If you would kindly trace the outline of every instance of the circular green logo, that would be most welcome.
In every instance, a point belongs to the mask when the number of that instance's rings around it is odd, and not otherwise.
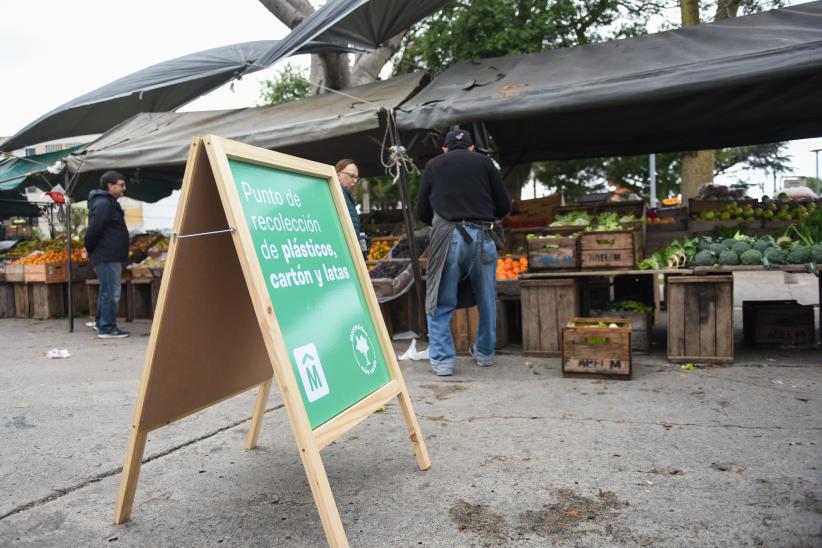
[[[361,324],[355,324],[350,331],[349,337],[356,362],[363,373],[367,375],[371,375],[376,371],[377,363],[376,351],[369,335],[365,329]]]

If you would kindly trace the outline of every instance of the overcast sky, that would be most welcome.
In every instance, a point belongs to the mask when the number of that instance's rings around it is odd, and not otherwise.
[[[125,75],[159,62],[197,51],[244,41],[283,38],[288,30],[256,0],[74,0],[5,0],[0,8],[0,54],[3,78],[0,88],[0,136],[9,136],[40,116],[63,103]],[[261,80],[272,76],[273,70],[269,69],[247,76],[230,91],[228,85],[186,106],[184,110],[197,110],[246,107],[257,104]],[[811,149],[822,148],[822,138],[792,142],[789,148],[795,175],[815,176],[815,162]],[[744,176],[755,182],[766,181],[770,176],[761,172]],[[306,66],[306,55],[291,60]]]
[[[76,97],[142,68],[196,51],[247,41],[283,38],[288,30],[256,0],[73,0],[6,0],[0,7],[0,53],[3,84],[0,88],[0,136],[9,136],[48,111]],[[186,107],[197,110],[254,106],[259,96],[259,81],[271,76],[271,69],[248,75],[229,92],[228,85]]]

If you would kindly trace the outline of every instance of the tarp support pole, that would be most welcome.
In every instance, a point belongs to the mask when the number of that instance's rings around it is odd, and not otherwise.
[[[71,183],[68,168],[64,172],[64,177],[65,199],[64,204],[66,209],[65,216],[66,238],[67,268],[68,281],[67,286],[67,299],[68,323],[69,333],[73,333],[74,329],[74,309],[72,283],[73,282],[72,269],[72,245],[71,202],[68,193],[68,188]]]
[[[405,225],[409,246],[414,284],[412,289],[416,302],[419,338],[423,339],[427,338],[426,318],[421,273],[418,261],[416,241],[414,230],[414,223],[410,211],[407,172],[404,162],[398,162],[399,188]],[[389,134],[393,146],[397,147],[401,146],[399,133],[393,117],[393,112],[388,111],[387,122],[390,126]]]
[[[657,200],[656,177],[656,155],[652,153],[649,156],[649,161],[650,201],[650,207],[654,208],[657,207]]]

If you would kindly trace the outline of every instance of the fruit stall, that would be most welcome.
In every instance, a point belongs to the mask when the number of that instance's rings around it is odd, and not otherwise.
[[[705,185],[705,193],[683,207],[675,199],[664,202],[659,208],[648,209],[640,202],[565,205],[554,209],[553,214],[542,223],[517,228],[524,236],[524,246],[499,261],[498,272],[499,284],[518,283],[521,311],[522,345],[525,355],[563,356],[563,330],[575,319],[606,317],[628,320],[631,327],[630,345],[634,353],[649,352],[650,326],[667,318],[667,357],[674,363],[727,363],[733,361],[733,272],[772,270],[815,273],[822,258],[822,202],[818,199],[790,200],[783,196],[758,200],[745,197],[739,188],[718,197],[715,185]],[[746,301],[744,319],[745,343],[812,348],[819,339],[812,306],[789,301]],[[513,265],[528,265],[514,276]],[[524,249],[526,260],[522,262],[515,253]]]
[[[81,240],[76,238],[72,243],[71,277],[69,275],[65,236],[49,240],[22,240],[0,254],[0,318],[7,317],[43,319],[69,315],[69,297],[75,316],[89,315],[95,311],[99,286],[93,267],[83,253]],[[131,236],[127,266],[123,272],[123,289],[119,315],[129,320],[144,318],[151,319],[156,302],[165,256],[169,241],[160,233],[153,232]]]

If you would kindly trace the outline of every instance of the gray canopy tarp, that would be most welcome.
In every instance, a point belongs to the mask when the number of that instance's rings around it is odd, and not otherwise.
[[[128,179],[127,196],[150,202],[166,196],[179,186],[192,137],[211,134],[329,164],[346,157],[355,159],[364,177],[385,174],[380,161],[386,125],[384,109],[394,109],[421,88],[429,80],[426,73],[419,72],[344,90],[351,97],[330,93],[274,106],[231,110],[176,113],[142,113],[114,128],[69,158],[68,167],[71,172],[79,172],[78,183],[71,194],[81,200],[95,184],[100,172],[111,169],[121,170]]]
[[[437,128],[483,121],[493,136],[503,164],[509,165],[538,160],[581,158],[737,146],[822,135],[822,2],[813,2],[784,9],[635,38],[535,54],[461,62],[444,72],[396,114],[400,130]]]
[[[164,111],[173,110],[234,79],[246,72],[253,72],[265,67],[256,66],[257,59],[275,46],[278,41],[268,40],[242,43],[201,51],[156,64],[121,78],[74,99],[45,114],[0,144],[0,150],[8,151],[37,143],[60,138],[105,132],[139,112]],[[318,42],[310,42],[297,48],[297,53],[337,52],[354,51],[348,47]]]
[[[436,11],[452,0],[336,0],[328,2],[295,27],[286,37],[260,58],[259,64],[266,66],[292,54],[306,41],[314,39],[325,42],[371,49],[379,48],[402,31],[407,30],[413,24]]]

